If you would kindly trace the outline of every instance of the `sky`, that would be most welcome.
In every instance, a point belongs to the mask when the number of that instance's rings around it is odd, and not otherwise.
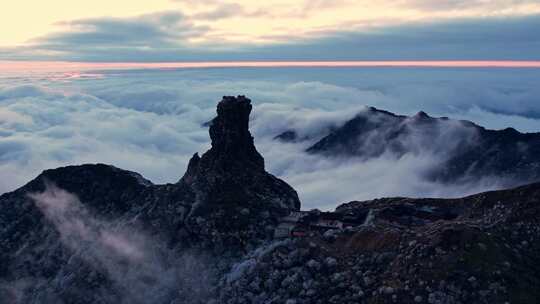
[[[0,14],[0,48],[0,60],[112,62],[255,61],[281,60],[286,61],[371,60],[540,60],[540,0],[395,0],[381,1],[347,0],[230,1],[204,0],[105,1],[59,0],[39,1],[21,0],[9,2]]]

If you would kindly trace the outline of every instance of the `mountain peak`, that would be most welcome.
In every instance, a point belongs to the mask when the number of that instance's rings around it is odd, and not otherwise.
[[[185,225],[191,233],[207,240],[214,239],[216,235],[233,231],[240,233],[239,241],[232,237],[227,240],[239,244],[249,239],[260,239],[265,237],[268,227],[276,224],[278,218],[300,209],[300,202],[296,193],[289,185],[265,171],[264,166],[264,160],[255,147],[253,138],[249,130],[249,116],[252,109],[251,100],[243,96],[234,97],[230,96],[224,96],[217,106],[217,116],[211,121],[209,131],[212,143],[210,149],[201,156],[195,153],[189,162],[187,171],[180,181],[179,185],[196,196],[194,204],[190,206],[190,211],[185,220]],[[240,220],[230,220],[237,218],[241,212],[247,212],[251,215]]]
[[[253,168],[264,170],[264,159],[258,152],[255,147],[253,138],[249,130],[249,116],[252,109],[251,100],[241,95],[236,97],[232,96],[224,96],[217,106],[217,117],[213,119],[209,132],[212,143],[212,147],[202,158],[210,157],[215,160],[222,160],[221,165],[232,166],[241,162],[243,166],[248,165]]]

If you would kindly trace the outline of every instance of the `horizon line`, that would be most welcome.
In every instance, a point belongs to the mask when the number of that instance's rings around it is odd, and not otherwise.
[[[346,61],[218,61],[162,62],[82,62],[60,61],[14,61],[0,60],[0,71],[43,71],[48,70],[52,71],[65,70],[103,70],[148,69],[214,68],[255,67],[265,68],[296,67],[430,67],[453,68],[540,68],[540,61],[528,60],[524,61],[514,60],[400,60]]]

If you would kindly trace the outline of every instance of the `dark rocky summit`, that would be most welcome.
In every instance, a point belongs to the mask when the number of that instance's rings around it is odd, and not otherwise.
[[[301,212],[297,194],[290,186],[265,171],[264,160],[256,149],[248,127],[251,104],[249,99],[240,96],[224,98],[218,105],[218,115],[209,125],[212,148],[201,156],[194,154],[184,176],[175,184],[155,185],[136,173],[101,164],[74,166],[45,171],[20,189],[0,196],[0,303],[18,304],[65,303],[138,303],[163,304],[194,303],[266,303],[270,304],[353,303],[540,303],[540,183],[508,190],[485,193],[459,199],[430,199],[388,198],[343,204],[333,212]],[[317,226],[291,227],[297,233],[281,238],[273,238],[276,227],[283,225],[283,217],[291,218],[307,215]],[[384,124],[393,125],[394,120],[411,119],[430,135],[441,131],[424,112],[412,118],[390,116]],[[318,146],[331,147],[331,135]],[[396,142],[392,149],[398,151],[409,148]],[[408,131],[390,128],[397,137]],[[335,134],[347,134],[345,127]],[[383,153],[375,149],[364,153]]]
[[[431,117],[424,112],[420,112],[412,116],[397,115],[390,112],[370,107],[308,148],[307,152],[333,157],[356,157],[364,160],[381,156],[399,158],[407,154],[419,156],[424,155],[438,160],[438,165],[425,175],[427,179],[444,182],[456,182],[465,183],[482,178],[496,177],[497,179],[506,181],[507,187],[540,180],[540,133],[521,133],[511,128],[500,130],[489,130],[468,121],[451,120],[445,117],[437,118]]]
[[[24,294],[19,303],[44,303],[60,301],[67,303],[113,303],[124,297],[122,303],[150,303],[154,300],[128,297],[118,289],[127,288],[110,276],[125,265],[136,266],[122,260],[113,266],[107,265],[115,254],[107,253],[111,244],[102,241],[103,235],[127,234],[126,239],[116,240],[120,244],[138,242],[130,239],[129,232],[141,230],[149,241],[144,242],[144,247],[153,247],[151,255],[182,256],[189,249],[198,257],[207,254],[228,257],[236,257],[261,242],[269,240],[280,217],[300,208],[300,203],[296,192],[289,185],[265,171],[263,158],[257,151],[248,127],[251,104],[249,98],[240,97],[224,97],[217,107],[218,114],[210,129],[212,148],[200,157],[194,155],[183,178],[177,184],[155,185],[138,174],[102,164],[73,166],[44,171],[34,180],[16,191],[0,196],[0,298],[8,296],[1,293],[3,285],[13,296]],[[158,285],[174,294],[179,287],[162,286],[151,282],[161,280],[159,273],[151,273],[142,288]],[[46,196],[40,205],[28,195],[45,192]],[[83,255],[93,251],[92,262]],[[77,252],[86,246],[87,252]],[[204,264],[216,265],[216,260]],[[77,196],[72,198],[64,190]],[[177,279],[184,277],[180,272]],[[23,284],[23,291],[18,289]]]
[[[238,98],[226,97],[219,103],[217,109],[218,115],[212,122],[209,131],[212,142],[212,148],[200,157],[196,153],[192,158],[189,163],[187,172],[179,183],[185,185],[195,193],[195,202],[192,206],[186,224],[196,235],[210,237],[216,233],[225,233],[233,235],[240,242],[255,239],[263,239],[271,235],[277,218],[287,215],[289,212],[300,209],[300,203],[296,193],[289,185],[265,171],[264,160],[254,146],[253,138],[248,129],[249,117],[252,107],[249,99],[239,95]]]

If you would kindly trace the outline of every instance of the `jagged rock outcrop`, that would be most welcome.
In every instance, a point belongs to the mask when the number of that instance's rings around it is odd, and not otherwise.
[[[248,129],[249,117],[252,108],[251,101],[243,96],[236,97],[224,97],[217,107],[217,117],[211,122],[209,131],[212,142],[212,148],[200,157],[196,153],[190,161],[187,172],[179,183],[193,190],[196,197],[186,223],[189,230],[200,236],[212,237],[216,232],[229,234],[232,239],[237,239],[242,242],[248,239],[263,239],[272,235],[276,220],[292,211],[300,209],[300,203],[296,193],[290,186],[265,171],[264,160],[255,147],[253,138]]]
[[[296,192],[289,185],[265,171],[263,158],[257,151],[248,128],[251,103],[248,98],[225,97],[218,105],[217,114],[210,129],[212,148],[200,157],[194,155],[183,178],[176,184],[154,185],[137,173],[102,164],[91,164],[46,170],[34,180],[17,190],[0,196],[0,300],[7,299],[14,303],[170,303],[175,299],[190,297],[189,303],[205,302],[206,296],[212,293],[213,274],[252,247],[272,236],[274,227],[280,217],[300,208],[300,203]]]
[[[407,154],[425,156],[437,161],[433,169],[426,173],[426,178],[433,181],[466,183],[483,178],[496,178],[504,186],[514,186],[540,180],[540,133],[521,133],[511,128],[500,130],[489,130],[468,121],[451,120],[446,117],[434,118],[422,111],[412,116],[397,115],[390,112],[370,107],[308,148],[306,152],[332,157],[355,157],[365,160],[382,156],[399,158]]]

